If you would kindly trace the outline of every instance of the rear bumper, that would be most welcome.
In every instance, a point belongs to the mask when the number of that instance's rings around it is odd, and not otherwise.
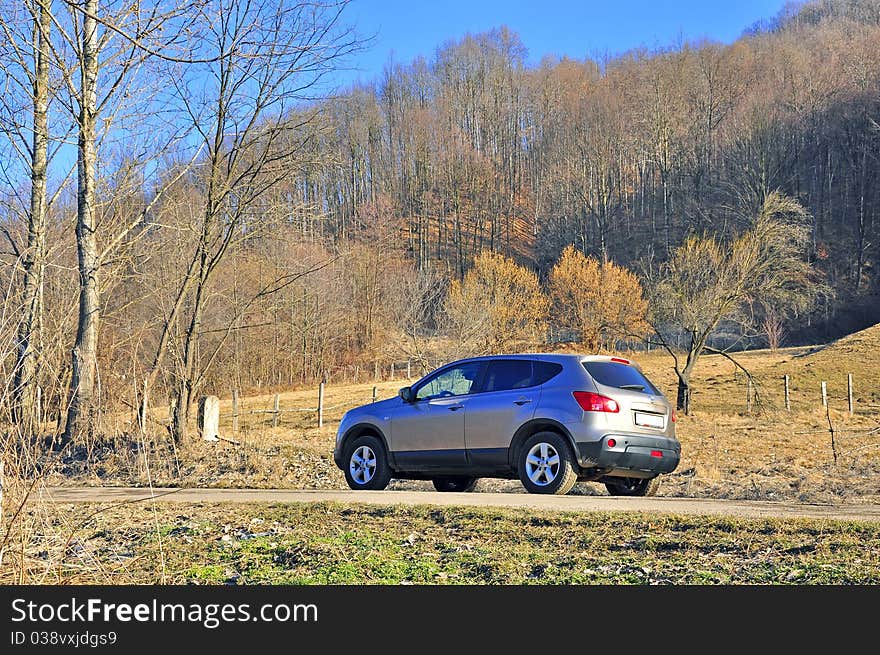
[[[652,477],[659,474],[673,472],[680,462],[681,446],[677,440],[659,436],[624,434],[608,434],[596,442],[577,442],[579,464],[583,469],[603,470],[610,475],[624,476],[630,474],[634,477]],[[616,442],[613,447],[609,447],[609,438]]]

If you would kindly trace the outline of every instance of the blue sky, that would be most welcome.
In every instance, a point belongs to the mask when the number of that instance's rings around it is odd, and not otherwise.
[[[651,47],[671,45],[680,38],[695,40],[703,37],[727,43],[731,42],[757,20],[774,16],[785,4],[784,0],[614,0],[592,1],[457,0],[435,1],[403,0],[354,0],[346,10],[348,23],[353,23],[361,34],[377,36],[369,51],[358,54],[350,63],[356,69],[341,76],[340,81],[373,80],[382,70],[392,53],[395,61],[405,64],[420,54],[428,57],[444,42],[505,25],[519,34],[529,53],[529,63],[537,63],[545,54],[566,55],[573,58],[619,53],[640,45]]]

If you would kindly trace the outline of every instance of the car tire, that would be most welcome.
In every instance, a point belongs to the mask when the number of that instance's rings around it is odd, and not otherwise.
[[[372,435],[363,435],[351,440],[346,449],[344,474],[349,487],[354,490],[382,490],[386,488],[391,478],[391,471],[388,461],[387,452],[381,439]]]
[[[473,490],[477,482],[477,478],[464,476],[449,476],[445,477],[439,477],[432,480],[434,488],[439,492],[469,492]]]
[[[577,473],[571,448],[566,438],[554,432],[545,431],[537,433],[526,439],[519,451],[517,458],[517,470],[522,484],[529,493],[563,495],[571,491],[577,481]]]
[[[606,480],[605,485],[610,495],[615,496],[652,496],[656,495],[660,482],[659,476],[652,478],[619,478],[619,482]]]

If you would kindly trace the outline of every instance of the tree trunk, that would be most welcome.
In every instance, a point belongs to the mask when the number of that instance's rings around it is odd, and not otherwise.
[[[697,343],[692,343],[691,347],[688,353],[685,365],[680,371],[676,370],[678,381],[677,390],[676,409],[684,412],[685,416],[690,413],[690,406],[691,394],[690,379],[698,358],[702,351],[705,341],[705,337],[697,339]]]
[[[18,327],[17,356],[13,387],[13,418],[24,434],[35,434],[39,428],[39,418],[36,405],[36,392],[39,361],[36,349],[41,310],[41,296],[45,271],[46,241],[48,124],[49,48],[48,37],[51,23],[47,0],[38,0],[39,6],[37,19],[38,23],[34,32],[35,58],[33,89],[33,142],[31,164],[31,187],[27,245],[23,260],[24,275],[22,299],[22,320]]]
[[[666,177],[667,173],[663,172],[662,175],[663,197],[664,225],[664,248],[667,258],[671,252],[670,219],[669,196],[669,191]]]
[[[205,289],[207,281],[206,254],[203,250],[200,274],[198,281],[193,302],[192,315],[184,337],[183,371],[180,377],[177,396],[177,403],[172,421],[172,437],[178,444],[188,437],[188,418],[195,386],[195,361],[198,336],[200,328]]]
[[[145,380],[144,393],[142,400],[141,413],[143,417],[147,415],[150,393],[158,377],[170,337],[179,315],[185,299],[194,280],[193,276],[195,267],[198,262],[198,258],[193,258],[187,271],[186,276],[176,297],[175,302],[169,315],[163,324],[162,331],[154,355],[152,363]]]
[[[858,293],[862,284],[863,272],[865,266],[866,254],[866,237],[865,222],[866,204],[867,152],[867,146],[863,141],[860,174],[860,184],[858,218],[856,264],[854,291]]]
[[[178,381],[177,401],[172,419],[171,434],[174,441],[179,443],[186,439],[188,432],[188,418],[195,386],[196,372],[196,351],[207,284],[212,270],[208,251],[209,239],[217,210],[214,197],[215,183],[219,175],[219,145],[221,137],[221,129],[218,122],[218,127],[212,159],[201,235],[198,248],[194,260],[198,262],[198,273],[191,317],[184,338],[183,368]],[[184,281],[183,285],[188,285],[188,281]]]
[[[95,430],[96,406],[95,390],[97,367],[97,347],[100,312],[98,279],[99,265],[95,210],[95,174],[96,152],[95,138],[97,73],[98,69],[97,0],[85,0],[84,4],[81,59],[81,87],[78,148],[78,184],[76,233],[80,290],[78,323],[75,343],[72,352],[71,395],[64,438],[65,443],[76,437],[90,434]]]
[[[685,415],[689,414],[690,406],[690,389],[689,382],[690,374],[685,375],[684,372],[678,374],[677,398],[676,403],[676,409],[684,412]]]

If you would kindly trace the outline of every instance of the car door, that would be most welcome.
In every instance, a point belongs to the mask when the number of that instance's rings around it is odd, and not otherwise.
[[[467,465],[464,433],[466,412],[469,404],[473,399],[472,392],[482,370],[482,362],[464,362],[439,370],[413,387],[414,401],[400,406],[392,418],[391,447],[396,467],[404,471],[437,470],[447,470],[461,468]]]
[[[520,426],[533,417],[539,399],[540,387],[535,385],[532,361],[527,359],[499,359],[488,361],[479,393],[472,396],[469,402],[465,419],[465,441],[470,461],[475,466],[488,469],[503,468],[508,464],[508,450],[513,435]]]

